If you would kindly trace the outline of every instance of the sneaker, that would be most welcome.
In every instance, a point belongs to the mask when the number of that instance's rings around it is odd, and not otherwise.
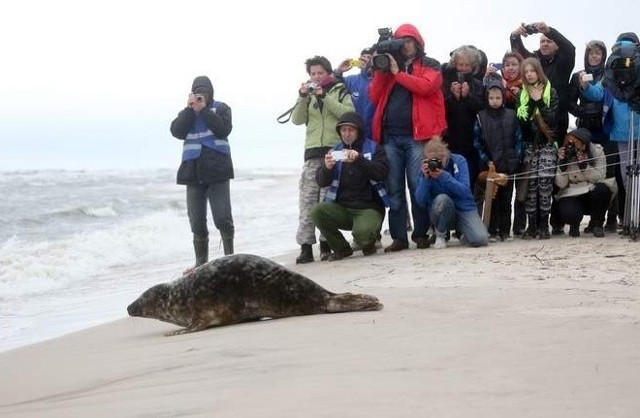
[[[394,239],[390,245],[384,249],[384,253],[391,252],[395,252],[403,250],[408,248],[408,244],[406,241],[402,241],[397,239]]]
[[[362,250],[362,248],[359,244],[354,241],[356,240],[352,241],[351,246],[352,251],[355,252]]]
[[[329,256],[327,260],[331,262],[332,261],[338,261],[351,256],[353,252],[350,247],[340,251],[336,251],[329,255]]]
[[[382,243],[380,239],[379,239],[377,240],[376,240],[375,244],[375,248],[377,249],[381,249],[383,248]]]
[[[497,235],[495,234],[489,236],[489,242],[493,243],[498,242],[499,239]]]
[[[596,227],[593,227],[593,236],[596,237],[600,238],[605,236],[603,228],[598,226],[594,226]]]
[[[436,238],[433,248],[438,249],[443,249],[447,247],[447,242],[444,236],[438,235]]]
[[[613,233],[617,232],[617,225],[615,221],[611,222],[607,221],[606,225],[605,223],[604,231],[606,232]]]
[[[549,232],[548,228],[546,229],[540,229],[538,232],[538,239],[543,240],[549,239],[551,238],[551,234]],[[564,230],[560,230],[562,231],[561,234],[557,234],[557,235],[561,235],[564,234]]]
[[[555,236],[562,235],[564,235],[564,228],[562,227],[553,227],[552,230],[551,234]],[[547,231],[545,235],[545,238],[540,238],[543,239],[548,239],[549,232]]]
[[[415,240],[416,244],[416,247],[419,249],[425,249],[430,247],[431,243],[430,243],[428,238],[424,237],[426,238],[418,238]]]

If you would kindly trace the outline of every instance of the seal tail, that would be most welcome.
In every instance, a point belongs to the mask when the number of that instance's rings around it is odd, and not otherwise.
[[[376,297],[370,295],[362,294],[341,293],[329,296],[327,303],[327,313],[336,313],[354,311],[374,311],[381,310],[383,306]]]

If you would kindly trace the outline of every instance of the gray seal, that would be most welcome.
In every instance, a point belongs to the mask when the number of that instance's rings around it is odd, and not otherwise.
[[[364,294],[332,293],[308,278],[268,259],[255,255],[237,254],[217,259],[201,266],[172,282],[155,285],[147,290],[127,308],[128,314],[134,317],[152,318],[185,327],[169,334],[174,335],[199,331],[209,328],[268,318],[280,318],[316,314],[380,310],[383,306],[376,297]]]

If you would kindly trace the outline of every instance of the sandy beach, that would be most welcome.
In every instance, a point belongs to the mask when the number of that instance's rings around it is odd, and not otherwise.
[[[154,320],[124,317],[118,321],[0,354],[0,416],[7,417],[492,417],[637,417],[640,412],[640,244],[610,234],[602,240],[587,235],[576,240],[565,236],[544,241],[511,241],[476,249],[460,247],[455,239],[446,250],[412,250],[363,258],[360,254],[338,262],[290,266],[333,292],[369,293],[378,297],[385,306],[382,311],[308,316],[248,323],[166,338],[175,326]],[[290,254],[277,260],[290,265],[296,255]]]

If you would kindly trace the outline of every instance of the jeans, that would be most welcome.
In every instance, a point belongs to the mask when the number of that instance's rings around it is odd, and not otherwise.
[[[419,179],[422,175],[421,169],[421,163],[423,152],[423,143],[415,141],[412,136],[400,135],[384,135],[383,144],[389,167],[389,172],[386,179],[387,192],[390,200],[389,217],[389,229],[392,239],[408,242],[407,233],[407,214],[406,185],[408,185],[411,203],[411,211],[414,223],[412,237],[414,241],[419,238],[426,238],[429,225],[428,213],[416,203],[415,194]]]
[[[487,245],[489,235],[485,226],[476,210],[465,212],[457,212],[453,200],[447,194],[439,194],[433,201],[430,210],[430,216],[437,233],[444,233],[448,230],[455,229],[464,236],[464,240],[468,246],[475,247]]]
[[[220,231],[221,238],[234,238],[234,227],[230,199],[230,182],[227,180],[218,183],[199,185],[187,185],[186,192],[187,209],[191,230],[195,239],[204,239],[208,237],[207,218],[206,219],[207,205],[207,201],[209,202],[215,227]]]

